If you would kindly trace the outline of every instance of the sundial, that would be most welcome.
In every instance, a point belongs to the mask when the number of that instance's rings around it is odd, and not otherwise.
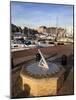
[[[53,95],[57,95],[58,90],[62,87],[64,80],[64,72],[65,72],[64,68],[56,64],[51,61],[51,62],[46,61],[46,60],[42,53],[40,49],[38,49],[38,53],[39,53],[41,57],[40,57],[41,59],[40,60],[35,62],[36,63],[33,63],[27,66],[25,65],[23,66],[21,71],[20,74],[20,75],[22,79],[22,85],[23,83],[22,87],[23,91],[25,89],[25,85],[28,85],[30,88],[30,94],[32,94],[34,96],[40,96]]]
[[[40,61],[32,64],[30,65],[25,68],[26,70],[29,74],[35,76],[33,75],[38,76],[46,76],[50,75],[55,74],[58,72],[59,72],[60,68],[60,66],[57,66],[57,64],[51,62],[47,62],[45,58],[39,48],[38,51],[41,57]]]

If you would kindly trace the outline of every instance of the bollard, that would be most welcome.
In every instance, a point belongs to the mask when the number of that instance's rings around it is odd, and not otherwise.
[[[67,56],[65,55],[63,55],[61,61],[62,66],[63,65],[67,65]]]
[[[40,61],[41,57],[41,56],[38,52],[36,55],[36,61]]]

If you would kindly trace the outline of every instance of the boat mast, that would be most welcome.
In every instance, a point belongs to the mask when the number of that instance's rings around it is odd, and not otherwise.
[[[56,17],[56,31],[55,35],[56,33],[55,41],[57,41],[58,35],[58,17]]]

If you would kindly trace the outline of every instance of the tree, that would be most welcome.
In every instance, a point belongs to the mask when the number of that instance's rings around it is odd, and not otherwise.
[[[20,26],[18,27],[18,31],[22,33],[22,30]]]
[[[11,32],[16,33],[14,32],[19,32],[19,30],[17,26],[13,24],[11,24]]]
[[[28,28],[26,27],[24,27],[23,32],[27,37],[28,32]]]

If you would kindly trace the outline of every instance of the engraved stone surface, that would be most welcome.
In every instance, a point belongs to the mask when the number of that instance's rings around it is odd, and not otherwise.
[[[59,72],[61,66],[57,66],[57,64],[51,63],[47,63],[43,55],[39,49],[38,50],[39,54],[40,52],[41,58],[40,62],[37,62],[32,64],[25,68],[25,69],[28,73],[36,76],[37,75],[41,76],[41,75],[45,76],[54,74],[58,72]]]
[[[45,69],[47,68],[39,67],[38,68],[38,63],[35,63],[33,64],[26,67],[25,66],[25,70],[30,74],[35,75],[41,75],[39,76],[43,75],[41,76],[46,76],[50,75],[55,74],[60,71],[61,67],[62,66],[57,66],[57,64],[52,63],[48,63],[48,70]]]

